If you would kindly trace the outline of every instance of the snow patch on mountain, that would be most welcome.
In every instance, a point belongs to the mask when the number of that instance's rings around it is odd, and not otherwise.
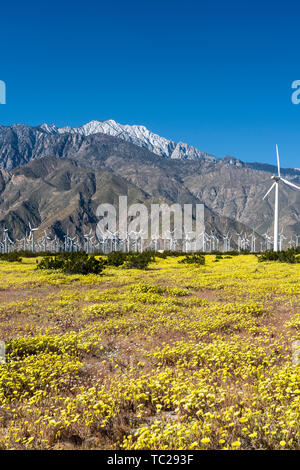
[[[205,152],[203,152],[194,147],[182,142],[178,142],[174,150],[170,156],[173,159],[180,159],[201,160],[217,162],[217,158],[213,156],[209,155]]]
[[[62,134],[67,133],[78,134],[86,136],[98,133],[102,133],[113,136],[147,149],[152,152],[166,158],[179,159],[218,161],[215,157],[201,151],[194,147],[182,142],[176,143],[149,131],[145,126],[139,125],[123,125],[113,120],[99,121],[94,120],[82,126],[72,128],[68,126],[59,128],[54,125],[43,124],[39,127],[45,132],[51,134],[57,133]]]
[[[54,124],[50,125],[49,125],[45,123],[40,126],[40,128],[44,131],[49,134],[54,134],[58,133],[58,129],[57,128]]]

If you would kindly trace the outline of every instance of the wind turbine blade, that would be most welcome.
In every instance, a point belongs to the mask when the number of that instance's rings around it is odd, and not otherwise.
[[[289,181],[282,178],[281,177],[281,181],[282,181],[286,184],[292,187],[300,190],[300,187],[296,185],[293,183],[289,182]]]
[[[276,143],[276,151],[277,159],[278,173],[279,178],[280,176],[280,166],[279,155],[278,146]]]
[[[276,183],[277,182],[274,182],[267,192],[263,198],[263,201],[265,199],[272,190],[274,187]]]

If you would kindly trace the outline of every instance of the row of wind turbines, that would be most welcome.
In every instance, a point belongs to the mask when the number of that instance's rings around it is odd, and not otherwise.
[[[267,231],[263,236],[258,238],[256,233],[236,232],[233,235],[228,232],[224,235],[217,233],[213,230],[209,233],[205,231],[201,233],[198,237],[193,237],[191,233],[185,233],[183,239],[176,238],[176,231],[170,231],[160,236],[156,234],[146,241],[143,237],[143,231],[133,232],[128,233],[122,238],[118,232],[106,234],[102,236],[95,236],[91,230],[84,235],[83,241],[78,236],[72,237],[67,233],[63,236],[64,240],[49,236],[45,230],[41,238],[35,239],[34,233],[37,229],[30,226],[30,231],[23,238],[12,241],[8,234],[8,229],[4,227],[2,240],[0,239],[0,253],[8,253],[13,251],[50,252],[54,253],[59,252],[75,252],[83,250],[90,254],[93,253],[102,253],[106,254],[113,251],[132,252],[141,252],[146,249],[150,249],[156,252],[161,251],[178,251],[187,252],[202,251],[208,253],[216,251],[221,251],[227,253],[236,248],[239,253],[245,250],[255,253],[261,251],[270,250],[273,244],[273,239]],[[282,230],[279,235],[279,250],[283,249],[283,243],[290,248],[299,246],[300,235],[293,237],[292,236],[288,242]]]

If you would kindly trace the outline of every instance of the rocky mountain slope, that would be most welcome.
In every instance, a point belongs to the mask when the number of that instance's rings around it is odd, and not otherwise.
[[[122,125],[113,120],[107,120],[105,121],[92,121],[80,127],[70,128],[72,127],[57,128],[57,126],[44,124],[41,127],[42,130],[50,134],[62,134],[66,133],[87,136],[94,134],[101,133],[119,138],[126,141],[145,148],[154,153],[167,158],[186,159],[216,161],[216,158],[206,153],[201,151],[194,147],[182,142],[176,143],[172,141],[151,132],[145,126],[133,125]]]
[[[17,239],[22,237],[28,229],[29,223],[39,228],[37,235],[42,235],[45,229],[50,233],[61,238],[68,230],[71,236],[76,235],[82,237],[91,227],[95,228],[98,221],[96,210],[100,203],[107,202],[118,208],[118,195],[127,195],[129,205],[138,202],[144,203],[149,209],[150,215],[150,205],[157,202],[171,204],[171,200],[163,196],[155,197],[107,169],[98,171],[80,167],[77,162],[70,159],[50,157],[46,157],[31,162],[12,171],[0,170],[0,219],[8,226],[10,235]],[[214,230],[221,235],[224,229],[237,231],[242,231],[248,229],[245,225],[216,214],[206,207],[206,227],[208,231]],[[183,191],[179,196],[178,202],[182,203],[188,199],[192,203],[199,202],[193,195]]]

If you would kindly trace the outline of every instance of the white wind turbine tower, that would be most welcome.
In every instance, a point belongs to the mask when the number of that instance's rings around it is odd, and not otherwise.
[[[170,232],[171,239],[170,242],[170,250],[172,251],[176,251],[177,245],[177,239],[175,233],[176,235],[176,229],[174,229],[174,230]]]
[[[263,235],[265,238],[265,246],[267,251],[269,251],[271,248],[271,242],[272,240],[268,233],[268,231],[264,234]]]
[[[241,237],[242,233],[240,233],[236,232],[236,233],[238,236],[238,252],[240,252],[241,248],[242,239]]]
[[[31,251],[34,252],[35,250],[34,233],[34,232],[38,230],[38,228],[35,228],[31,226],[30,222],[29,221],[30,235],[29,237],[31,241]]]
[[[280,172],[280,171],[279,153],[277,143],[276,146],[277,163],[278,171],[278,176],[274,175],[270,178],[275,181],[274,182],[267,192],[263,198],[264,200],[272,190],[275,186],[275,196],[274,219],[274,251],[278,251],[278,228],[279,208],[278,203],[279,183],[280,181],[291,187],[298,189],[300,189],[298,186],[288,181],[281,177]]]
[[[228,248],[229,232],[227,232],[227,234],[223,236],[224,243],[223,246],[223,251],[225,252],[229,251]]]
[[[151,239],[152,243],[154,246],[154,251],[157,252],[158,250],[158,246],[159,238],[160,238],[158,234],[157,233],[153,235],[152,235]]]
[[[141,228],[139,231],[131,231],[130,234],[132,233],[134,237],[135,242],[134,247],[135,247],[135,251],[136,253],[140,251],[141,253],[143,250],[143,244],[144,240],[143,236],[144,232]],[[140,239],[140,249],[139,251],[138,243]]]
[[[8,251],[8,230],[4,225],[3,232],[3,237],[4,249],[4,253],[7,253]]]
[[[124,235],[125,235],[123,241],[123,250],[125,253],[129,253],[130,251],[130,235],[127,231]]]
[[[282,251],[282,244],[283,240],[287,239],[286,238],[283,233],[283,228],[279,234],[279,251]]]
[[[254,231],[254,228],[253,231],[251,235],[251,252],[255,252],[256,250],[256,239]]]
[[[42,241],[44,250],[46,253],[48,246],[48,244],[51,239],[47,234],[46,230],[44,230],[44,234],[43,241]]]
[[[92,241],[94,237],[92,234],[92,229],[90,229],[90,232],[86,234],[83,234],[83,235],[86,240],[85,244],[87,253],[90,254],[92,252],[93,244],[92,246]]]
[[[290,250],[294,245],[294,241],[292,237],[291,237],[288,243],[289,245]]]
[[[228,251],[231,251],[231,235],[229,235],[227,245]]]
[[[191,232],[185,232],[185,251],[186,253],[190,251],[191,251],[191,241],[192,239],[190,235]]]
[[[205,252],[206,250],[206,233],[204,229],[203,233],[202,231],[199,236],[200,240],[200,251]],[[202,242],[201,240],[202,238]]]

